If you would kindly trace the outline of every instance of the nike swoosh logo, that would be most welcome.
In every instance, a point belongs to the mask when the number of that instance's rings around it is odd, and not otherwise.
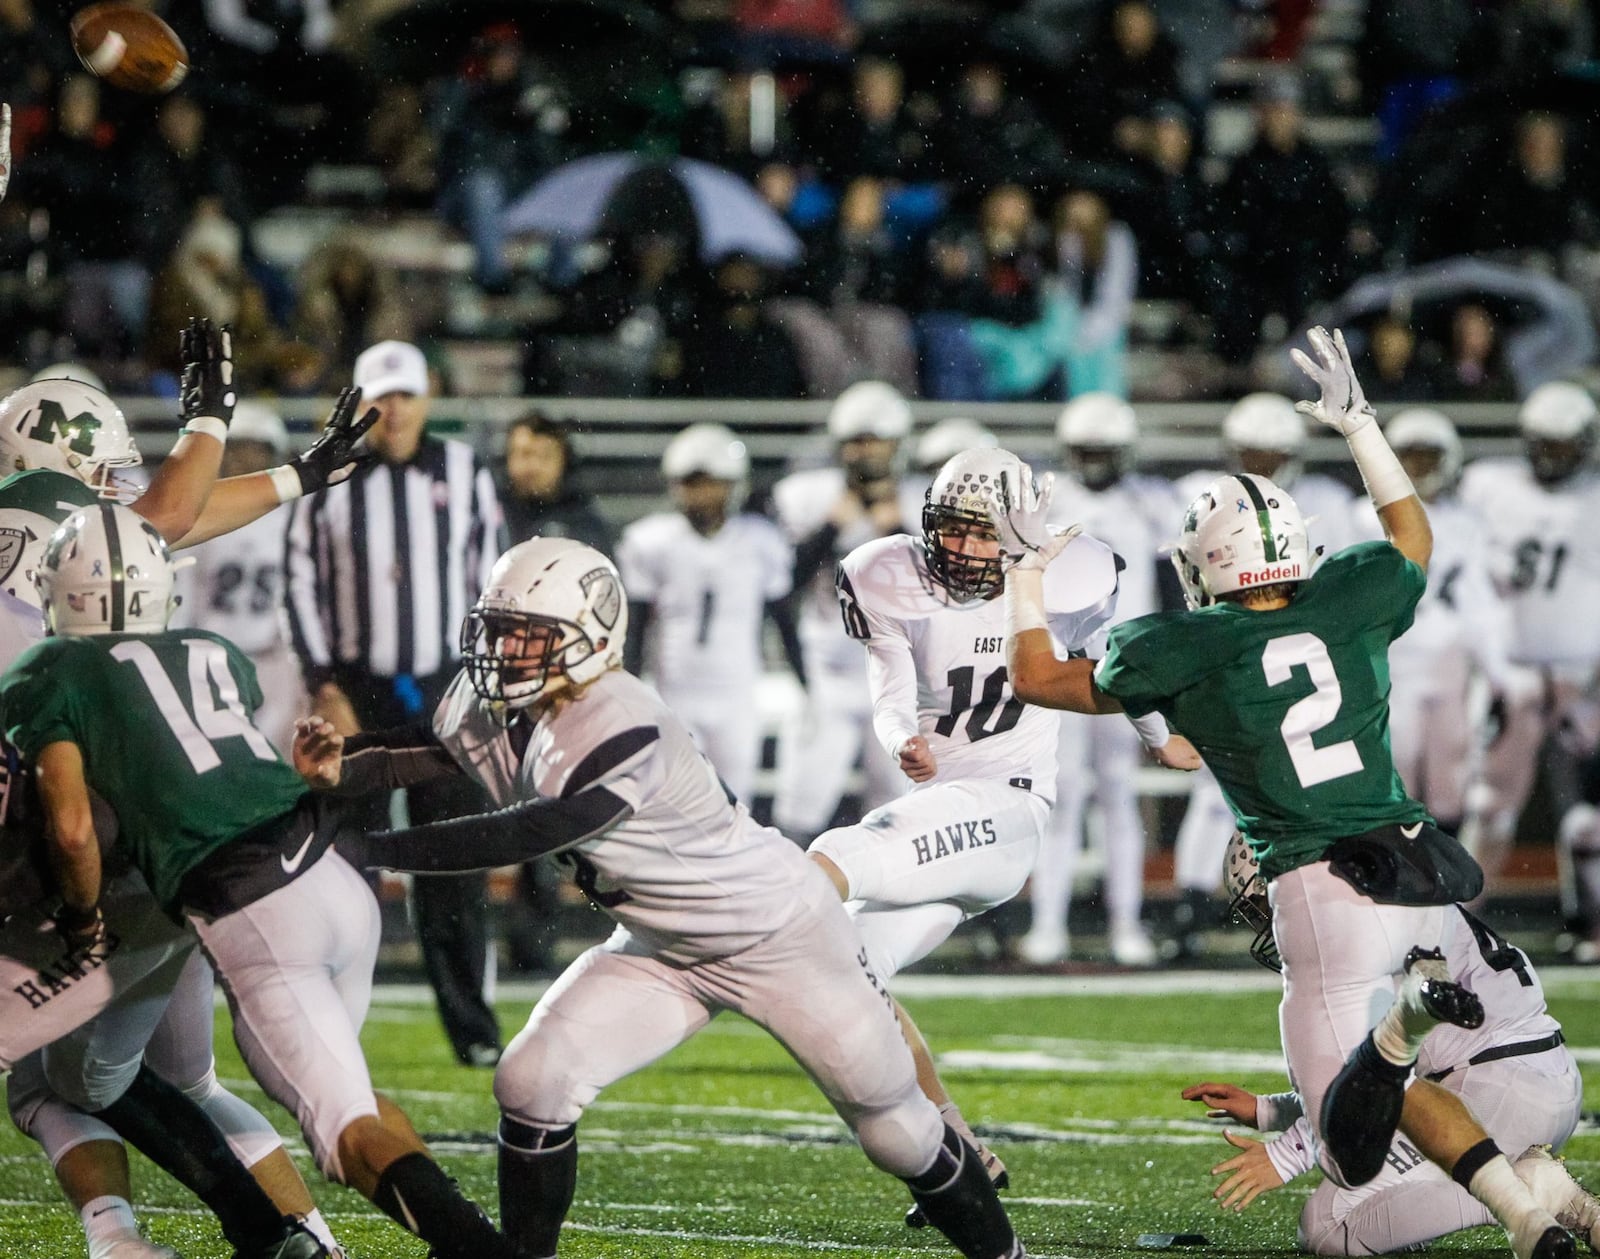
[[[1415,838],[1419,835],[1423,824],[1419,822],[1408,827],[1404,825],[1400,828],[1402,835],[1408,839]]]
[[[91,1218],[95,1218],[109,1211],[117,1210],[116,1206],[112,1206],[110,1207],[102,1208],[91,1213]]]
[[[314,838],[315,832],[309,833],[292,858],[280,854],[280,862],[285,873],[292,874],[298,871]]]

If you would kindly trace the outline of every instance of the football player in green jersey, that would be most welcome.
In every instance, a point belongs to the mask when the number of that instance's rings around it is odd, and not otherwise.
[[[120,826],[115,848],[137,868],[164,909],[194,930],[227,994],[241,1055],[266,1092],[296,1116],[323,1172],[361,1192],[445,1259],[517,1259],[514,1248],[436,1165],[401,1111],[374,1094],[357,1035],[368,1005],[379,931],[377,905],[365,881],[331,848],[338,819],[281,759],[247,716],[261,701],[252,665],[231,643],[203,631],[166,631],[174,578],[167,546],[153,527],[126,507],[106,502],[72,515],[50,539],[38,577],[48,635],[0,677],[0,705],[8,737],[37,772],[47,843],[71,927],[92,935],[100,924],[101,849],[88,793],[93,790],[116,812]],[[100,1064],[103,1078],[139,1069],[134,1062]]]
[[[1363,1184],[1378,1173],[1397,1123],[1414,1144],[1496,1214],[1520,1259],[1569,1259],[1574,1239],[1544,1210],[1460,1100],[1429,1081],[1408,1079],[1424,1035],[1441,1021],[1476,1027],[1483,1019],[1481,1003],[1451,978],[1442,952],[1457,917],[1448,905],[1481,891],[1482,872],[1406,793],[1393,767],[1387,738],[1388,644],[1410,625],[1433,546],[1427,514],[1366,401],[1342,339],[1318,327],[1308,337],[1316,359],[1294,350],[1295,360],[1320,388],[1320,398],[1299,408],[1345,436],[1388,538],[1347,548],[1317,568],[1304,521],[1291,496],[1262,476],[1219,477],[1190,507],[1173,557],[1190,610],[1142,617],[1113,628],[1104,659],[1056,661],[1043,628],[1042,572],[1061,547],[1037,519],[1013,519],[1036,549],[1007,576],[1009,664],[1014,691],[1026,702],[1090,713],[1160,713],[1195,744],[1217,779],[1267,878],[1285,983],[1279,1023],[1291,1074],[1323,1151],[1323,1168],[1342,1185]]]

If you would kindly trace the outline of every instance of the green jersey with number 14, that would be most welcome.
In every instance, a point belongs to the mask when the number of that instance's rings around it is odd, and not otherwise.
[[[0,679],[0,709],[7,736],[29,762],[48,744],[68,740],[81,748],[88,784],[111,805],[120,820],[118,847],[141,870],[160,904],[174,912],[182,877],[213,851],[294,808],[307,787],[249,720],[262,698],[252,665],[231,643],[205,631],[169,631],[163,634],[49,638],[26,651]]]
[[[1113,628],[1107,653],[1095,670],[1096,685],[1136,717],[1156,710],[1196,745],[1213,773],[1269,879],[1321,858],[1332,841],[1387,825],[1413,823],[1428,818],[1424,806],[1409,798],[1393,764],[1388,735],[1388,644],[1408,628],[1426,583],[1424,571],[1387,542],[1368,542],[1345,549],[1326,561],[1282,610],[1256,612],[1225,601],[1199,611],[1152,615]]]

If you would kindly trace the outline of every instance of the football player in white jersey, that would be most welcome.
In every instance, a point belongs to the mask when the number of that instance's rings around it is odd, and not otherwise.
[[[1490,566],[1509,613],[1508,655],[1513,668],[1498,699],[1499,730],[1486,750],[1481,778],[1470,793],[1462,838],[1490,875],[1501,867],[1534,781],[1540,751],[1551,736],[1558,736],[1557,809],[1573,805],[1572,758],[1592,751],[1595,740],[1593,706],[1583,701],[1595,685],[1600,641],[1594,627],[1600,615],[1600,536],[1593,527],[1600,509],[1600,476],[1590,463],[1599,424],[1594,400],[1578,385],[1554,381],[1535,390],[1519,408],[1518,423],[1525,447],[1524,457],[1478,460],[1462,476],[1461,499],[1481,513],[1488,529]],[[1600,833],[1591,823],[1592,809],[1581,807],[1558,832],[1558,851],[1563,859],[1563,906],[1589,961],[1600,955]]]
[[[1076,856],[1083,839],[1086,806],[1091,797],[1097,809],[1105,858],[1105,890],[1111,955],[1120,965],[1149,966],[1157,960],[1155,947],[1141,922],[1145,838],[1133,780],[1140,755],[1137,735],[1126,722],[1100,722],[1083,714],[1062,714],[1055,810],[1030,883],[1032,926],[1018,948],[1024,959],[1039,966],[1061,961],[1069,950],[1068,917]],[[1168,539],[1175,509],[1170,482],[1132,472],[1139,427],[1132,407],[1113,394],[1094,392],[1075,397],[1058,416],[1056,432],[1067,474],[1056,478],[1050,509],[1051,522],[1060,529],[1078,523],[1084,533],[1112,547],[1120,566],[1115,623],[1157,610],[1156,556]]]
[[[1424,802],[1443,830],[1456,834],[1465,812],[1465,795],[1477,752],[1475,736],[1483,721],[1473,702],[1474,677],[1483,677],[1494,694],[1505,691],[1507,617],[1488,570],[1485,525],[1478,511],[1462,502],[1455,492],[1464,459],[1459,435],[1447,415],[1430,408],[1408,408],[1397,413],[1386,426],[1386,436],[1428,510],[1436,538],[1427,586],[1411,628],[1390,646],[1390,741],[1396,766],[1413,797]],[[1355,514],[1355,530],[1362,538],[1381,539],[1382,526],[1368,499],[1362,498]]]
[[[1513,1167],[1545,1209],[1593,1246],[1600,1241],[1600,1206],[1552,1156],[1571,1136],[1581,1115],[1582,1081],[1559,1024],[1547,1011],[1543,989],[1527,955],[1464,910],[1446,954],[1450,973],[1480,998],[1486,1018],[1476,1030],[1441,1024],[1424,1038],[1417,1061],[1417,1074],[1460,1096],[1500,1148],[1513,1152]],[[1300,1213],[1298,1240],[1301,1248],[1320,1255],[1374,1255],[1415,1249],[1451,1232],[1496,1223],[1489,1210],[1422,1154],[1404,1135],[1396,1134],[1383,1169],[1367,1184],[1347,1189],[1326,1178],[1310,1195]],[[1211,1118],[1226,1118],[1277,1135],[1263,1142],[1224,1133],[1238,1152],[1211,1170],[1225,1178],[1212,1193],[1222,1207],[1241,1210],[1262,1194],[1318,1167],[1317,1143],[1295,1092],[1258,1096],[1230,1083],[1203,1082],[1184,1089],[1183,1098],[1204,1103]],[[1266,965],[1278,970],[1266,886],[1242,835],[1229,847],[1227,880],[1235,913],[1259,931],[1252,953]]]
[[[554,855],[575,874],[577,884],[619,924],[611,938],[581,955],[545,993],[497,1066],[502,1224],[527,1259],[553,1257],[578,1178],[577,1124],[601,1089],[662,1056],[725,1010],[739,1012],[776,1035],[834,1105],[874,1164],[905,1181],[928,1218],[970,1259],[1001,1259],[1024,1254],[981,1163],[922,1093],[884,986],[823,873],[778,831],[760,825],[725,790],[686,728],[651,688],[620,667],[628,613],[618,572],[603,555],[572,540],[534,538],[501,556],[463,631],[463,669],[427,727],[345,740],[320,719],[307,719],[296,745],[296,762],[311,783],[359,791],[446,773],[470,773],[492,797],[498,812],[369,837],[368,862],[413,870],[489,866]]]
[[[1030,468],[1008,450],[965,451],[946,463],[927,492],[920,536],[899,534],[862,545],[840,563],[836,583],[847,629],[866,649],[875,734],[913,784],[908,794],[868,813],[858,824],[823,832],[808,849],[850,909],[875,974],[886,980],[935,949],[963,921],[1014,898],[1033,868],[1056,791],[1058,715],[1023,703],[1011,693],[1005,659],[1002,572],[1024,554],[1007,516],[1018,504],[1043,520],[1050,493],[1036,489]],[[1103,543],[1080,535],[1064,551],[1065,569],[1052,573],[1046,597],[1052,635],[1060,651],[1082,651],[1109,620],[1116,604],[1118,581],[1115,557]],[[1005,1169],[977,1140],[943,1089],[921,1037],[905,1019],[924,1083],[952,1127],[979,1149],[997,1180]],[[1145,720],[1139,733],[1165,762],[1193,769],[1199,759],[1182,738],[1170,738],[1163,720]]]
[[[195,564],[179,571],[179,588],[183,601],[173,619],[174,628],[195,627],[217,632],[244,651],[255,667],[266,700],[252,720],[283,754],[291,748],[295,721],[309,706],[296,657],[289,642],[282,597],[285,534],[290,514],[278,509],[226,535],[193,549]],[[289,435],[281,417],[265,404],[242,400],[235,411],[220,475],[225,477],[262,471],[281,462],[289,450]]]
[[[1229,409],[1223,420],[1222,436],[1229,453],[1229,469],[1262,476],[1293,494],[1307,526],[1313,548],[1326,558],[1356,540],[1353,530],[1355,494],[1334,477],[1302,470],[1307,436],[1304,420],[1287,397],[1266,391],[1245,395]],[[1235,822],[1212,773],[1203,767],[1195,776],[1175,846],[1175,879],[1181,892],[1171,949],[1174,961],[1194,956],[1201,947],[1203,929],[1220,919],[1215,899],[1220,886],[1222,859]],[[1188,504],[1211,484],[1219,471],[1197,471],[1178,480],[1174,524]]]
[[[849,387],[832,403],[825,426],[837,456],[833,465],[794,472],[777,483],[772,496],[777,521],[796,550],[795,586],[800,597],[799,628],[807,701],[802,719],[785,728],[780,738],[778,791],[774,803],[774,823],[803,845],[831,824],[859,756],[865,773],[864,808],[874,807],[897,795],[904,780],[871,736],[871,714],[863,655],[843,629],[832,577],[837,562],[861,543],[916,527],[927,480],[902,475],[903,454],[913,426],[910,406],[892,386],[868,380]]]
[[[685,428],[666,446],[661,465],[677,510],[649,515],[626,527],[617,546],[617,560],[630,606],[629,666],[648,676],[696,738],[728,788],[741,800],[750,800],[760,753],[760,714],[751,699],[762,672],[762,630],[765,618],[774,617],[787,644],[794,641],[784,600],[791,588],[794,555],[779,529],[763,515],[741,511],[748,487],[749,459],[744,443],[721,424],[699,423]]]

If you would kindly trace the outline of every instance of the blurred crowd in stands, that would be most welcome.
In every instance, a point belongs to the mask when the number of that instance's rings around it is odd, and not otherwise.
[[[961,400],[1058,399],[1086,391],[1216,397],[1252,385],[1251,357],[1375,279],[1395,282],[1343,311],[1375,397],[1510,400],[1544,377],[1591,363],[1600,290],[1600,65],[1592,0],[1024,0],[983,6],[834,0],[548,1],[156,0],[189,47],[194,71],[179,93],[154,100],[110,90],[80,70],[67,37],[68,2],[0,0],[0,95],[16,108],[16,175],[0,221],[0,333],[29,360],[89,359],[128,392],[174,390],[178,321],[194,313],[233,323],[253,389],[284,395],[325,394],[341,384],[354,348],[391,336],[427,343],[451,333],[438,306],[408,300],[396,263],[371,245],[370,228],[434,217],[470,244],[481,329],[517,343],[526,393],[649,396],[831,397],[856,378],[886,379],[911,396]],[[585,233],[514,234],[508,213],[541,179],[577,158],[635,153]],[[736,174],[799,246],[776,254],[711,231],[705,201],[669,162],[697,158]],[[262,245],[262,225],[287,209],[331,202],[343,211],[291,265]],[[1159,383],[1130,372],[1130,336],[1192,353],[1209,368]],[[1547,287],[1502,283],[1504,269],[1450,271],[1468,256],[1537,276]],[[1153,333],[1135,322],[1147,307],[1164,312]],[[1510,348],[1534,326],[1543,349]],[[1409,274],[1445,279],[1413,291]]]

